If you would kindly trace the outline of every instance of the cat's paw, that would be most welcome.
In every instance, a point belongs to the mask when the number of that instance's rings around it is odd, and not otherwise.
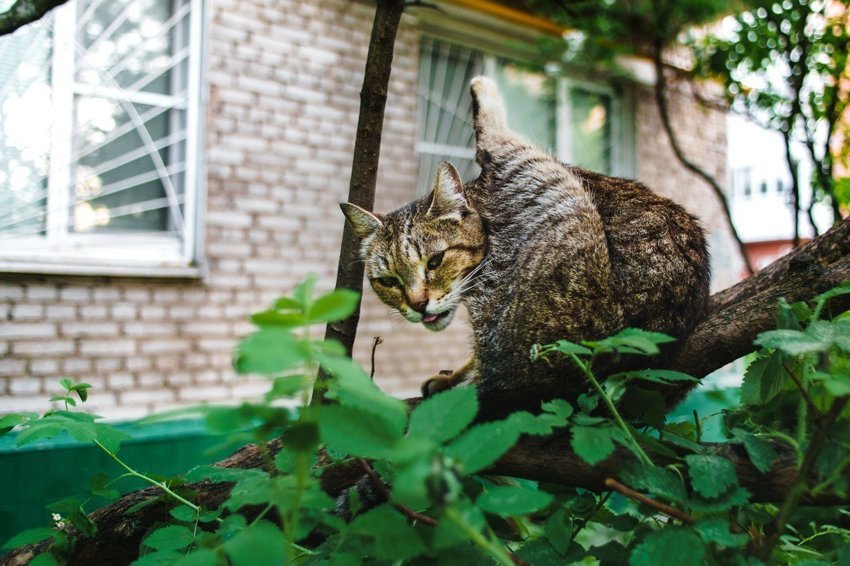
[[[503,101],[495,82],[488,78],[479,76],[472,79],[470,85],[470,90],[473,101],[474,118],[476,125],[483,130],[501,129],[506,127],[507,123],[505,110]]]
[[[460,380],[456,376],[454,372],[450,370],[441,370],[439,374],[428,379],[421,385],[421,392],[423,397],[428,397],[439,392],[449,389],[458,384]]]

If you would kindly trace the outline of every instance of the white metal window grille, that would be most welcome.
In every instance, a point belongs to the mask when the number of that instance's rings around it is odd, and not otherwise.
[[[548,76],[543,71],[535,71],[509,60],[428,37],[423,37],[420,53],[419,123],[419,174],[418,187],[421,193],[429,191],[439,161],[448,160],[456,166],[464,181],[472,180],[479,172],[474,160],[474,138],[470,97],[468,91],[470,79],[479,74],[490,76],[497,82],[508,109],[509,125],[537,145],[557,155],[562,161],[612,175],[633,176],[633,148],[624,131],[623,107],[612,89],[604,85]]]
[[[0,40],[0,269],[18,271],[69,272],[150,275],[194,274],[199,183],[199,110],[203,0],[71,0],[38,22]],[[10,4],[12,0],[0,0],[0,9]]]

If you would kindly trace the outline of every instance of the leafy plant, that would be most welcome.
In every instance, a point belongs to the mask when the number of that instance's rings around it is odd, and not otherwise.
[[[74,394],[83,403],[89,386],[64,380],[63,410],[0,416],[0,432],[16,431],[19,445],[64,434],[96,445],[126,470],[118,479],[99,477],[92,482],[92,494],[115,496],[113,483],[130,475],[161,489],[160,499],[142,501],[131,514],[152,503],[166,501],[168,513],[143,537],[135,564],[426,563],[559,564],[577,562],[612,564],[799,562],[840,563],[850,555],[847,511],[825,508],[814,513],[799,506],[804,497],[847,497],[850,436],[847,403],[850,392],[850,316],[829,313],[829,298],[850,292],[850,284],[820,296],[813,305],[779,303],[776,329],[759,335],[760,350],[745,374],[742,408],[726,412],[727,445],[700,444],[699,421],[668,423],[657,413],[658,390],[696,379],[673,371],[644,369],[600,377],[593,368],[608,356],[654,356],[671,337],[630,328],[604,340],[538,345],[530,354],[538,360],[564,356],[583,371],[588,389],[573,403],[558,399],[542,403],[538,414],[522,411],[496,421],[476,422],[480,406],[474,388],[458,387],[435,395],[412,407],[383,393],[337,343],[312,338],[312,326],[347,317],[360,297],[344,290],[315,297],[312,277],[267,310],[252,317],[258,329],[239,344],[234,362],[240,372],[267,375],[271,387],[262,401],[231,407],[194,407],[151,417],[148,421],[195,415],[212,431],[258,443],[264,462],[254,470],[200,466],[175,479],[156,478],[123,464],[118,454],[122,435],[96,417],[75,410]],[[524,436],[552,437],[552,451],[570,448],[588,465],[618,461],[617,471],[599,492],[486,473]],[[63,561],[77,542],[98,528],[86,517],[86,500],[71,500],[52,508],[58,518],[55,525],[24,532],[6,543],[5,549],[52,538],[51,550],[36,559],[45,564]],[[800,473],[792,491],[777,506],[754,502],[729,455],[738,445],[758,472],[769,474],[780,455],[790,451]],[[362,480],[335,500],[322,489],[323,474],[352,465],[363,471]],[[196,504],[191,483],[202,480],[230,483],[229,497],[213,509]],[[324,402],[310,402],[319,386]],[[320,367],[330,379],[315,381]]]

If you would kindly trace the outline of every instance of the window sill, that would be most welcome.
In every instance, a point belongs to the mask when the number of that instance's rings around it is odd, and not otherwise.
[[[0,274],[28,274],[61,275],[118,277],[202,279],[206,274],[206,270],[203,266],[182,265],[154,265],[130,264],[124,265],[114,264],[110,265],[94,263],[74,263],[8,260],[0,259]]]

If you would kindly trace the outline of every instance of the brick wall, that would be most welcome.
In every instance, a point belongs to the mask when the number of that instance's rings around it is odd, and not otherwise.
[[[673,151],[662,124],[652,90],[647,88],[637,88],[635,97],[637,178],[659,193],[677,202],[699,218],[707,232],[712,256],[712,292],[727,288],[739,280],[744,267],[723,212],[721,205],[711,189],[703,180],[680,165]],[[727,178],[726,155],[726,116],[724,112],[699,105],[690,94],[672,89],[668,96],[672,125],[681,146],[687,157],[703,168],[723,185]]]
[[[348,0],[216,0],[212,6],[207,78],[209,89],[206,148],[208,172],[205,253],[210,272],[204,280],[150,280],[146,279],[2,275],[0,281],[0,411],[45,409],[45,399],[57,391],[57,377],[68,376],[94,384],[89,406],[106,417],[129,418],[180,404],[259,397],[265,383],[234,376],[230,357],[237,339],[252,329],[246,317],[289,290],[309,272],[317,272],[323,290],[333,285],[342,221],[337,205],[347,194],[362,75],[372,17],[371,7]],[[376,352],[376,379],[398,395],[413,395],[422,379],[442,369],[458,368],[468,355],[469,331],[460,319],[439,335],[408,324],[375,299],[367,288],[355,356],[368,368],[373,335],[385,340]],[[415,197],[418,43],[417,23],[406,15],[396,45],[379,174],[377,211],[389,211]],[[646,96],[637,97],[639,177],[701,215],[712,230],[722,233],[706,189],[674,165]],[[724,119],[695,113],[690,105],[674,101],[673,112],[694,129],[684,142],[691,151],[722,169],[725,162]]]

